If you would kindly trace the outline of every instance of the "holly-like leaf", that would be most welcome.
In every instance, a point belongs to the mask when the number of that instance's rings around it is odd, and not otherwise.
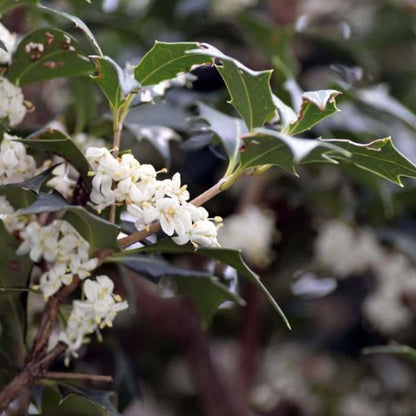
[[[17,211],[21,215],[38,214],[46,212],[52,212],[65,211],[64,219],[70,223],[90,245],[90,251],[92,252],[97,249],[112,249],[118,252],[117,238],[119,231],[119,227],[114,224],[103,219],[95,215],[82,206],[75,206],[71,205],[57,194],[41,192],[35,202],[34,202],[26,208]]]
[[[117,111],[124,102],[127,95],[138,91],[140,84],[135,79],[133,75],[133,70],[128,68],[124,70],[114,61],[110,58],[105,56],[91,56],[96,65],[97,69],[97,75],[93,76],[94,81],[98,84],[107,98],[112,108]]]
[[[220,112],[201,102],[198,104],[198,108],[200,117],[209,123],[209,129],[219,137],[229,158],[231,159],[236,157],[240,148],[241,144],[240,136],[248,132],[247,128],[241,119],[232,117]]]
[[[235,59],[224,54],[211,45],[203,44],[199,49],[195,49],[188,52],[190,54],[200,54],[204,56],[211,56],[214,60],[215,65],[225,83],[231,98],[229,102],[239,113],[245,122],[249,131],[251,131],[255,128],[263,126],[265,122],[275,110],[270,83],[270,78],[273,71],[254,71],[248,68]]]
[[[61,156],[75,167],[80,174],[81,174],[88,185],[90,184],[90,179],[88,176],[89,164],[84,154],[76,142],[60,130],[47,129],[37,132],[36,132],[24,139],[18,140],[33,150],[47,152]]]
[[[219,248],[202,248],[195,250],[191,244],[181,246],[177,245],[170,239],[164,239],[152,245],[136,249],[124,251],[121,255],[130,255],[134,253],[192,253],[197,254],[220,261],[234,268],[242,275],[248,279],[258,287],[264,294],[268,300],[280,315],[289,329],[290,329],[290,325],[282,310],[264,285],[261,281],[259,276],[251,270],[243,260],[241,256],[241,252],[236,250]]]
[[[346,159],[344,155],[337,152],[331,151],[325,153],[325,157],[335,160],[349,161],[358,167],[371,172],[403,187],[401,177],[416,177],[416,166],[401,153],[394,145],[390,137],[378,139],[366,144],[355,143],[349,140],[339,140],[335,139],[327,140],[322,140],[321,143],[331,144],[348,152],[352,155]],[[307,158],[304,162],[308,162]]]
[[[318,161],[329,162],[334,160],[329,160],[324,157],[324,152],[331,150],[338,152],[346,157],[350,156],[349,152],[326,141],[322,141],[315,139],[304,139],[287,136],[273,130],[263,128],[257,130],[255,134],[245,137],[240,152],[240,169],[245,169],[265,165],[276,165],[293,174],[297,174],[295,165],[302,161],[316,149],[320,148],[319,152],[313,153]]]
[[[25,6],[34,6],[38,4],[39,4],[39,0],[0,0],[0,14],[3,14],[11,10],[16,7]]]
[[[95,37],[87,25],[79,18],[75,16],[60,10],[57,10],[41,5],[37,8],[45,12],[56,16],[61,17],[72,22],[75,26],[75,27],[80,29],[84,34],[92,47],[98,55],[103,56],[101,49]]]
[[[16,51],[13,55],[13,61],[8,72],[8,78],[18,85],[24,85],[59,77],[67,77],[91,74],[94,68],[90,60],[80,50],[77,42],[71,35],[59,29],[51,28],[41,28],[30,33],[22,39]]]
[[[141,85],[145,86],[157,84],[163,81],[175,78],[179,72],[187,72],[195,65],[200,65],[211,62],[211,58],[188,52],[200,47],[199,43],[193,42],[170,43],[160,42],[156,41],[154,45],[143,57],[139,63],[135,68],[134,73],[136,79]]]
[[[416,349],[410,347],[405,345],[387,345],[383,346],[379,346],[369,347],[363,349],[363,354],[369,355],[372,354],[389,354],[402,355],[414,362],[416,362]]]
[[[335,98],[341,93],[336,90],[321,90],[317,91],[305,92],[302,95],[302,105],[296,120],[287,126],[282,132],[289,135],[295,135],[310,129],[324,119],[339,111],[336,105]]]

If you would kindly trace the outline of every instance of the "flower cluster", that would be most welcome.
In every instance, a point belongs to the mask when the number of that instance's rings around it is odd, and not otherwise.
[[[0,184],[4,184],[20,182],[35,175],[36,171],[36,164],[34,158],[26,153],[25,145],[16,141],[19,137],[10,135],[5,132],[0,147]]]
[[[266,267],[272,259],[271,247],[275,233],[275,219],[272,213],[266,210],[263,210],[255,206],[248,206],[243,212],[229,216],[224,221],[224,225],[220,230],[218,236],[220,244],[224,247],[242,250],[243,254],[251,264],[261,267]],[[247,233],[247,224],[255,224],[255,231]]]
[[[0,76],[0,119],[8,119],[9,123],[14,126],[20,123],[23,119],[26,113],[26,107],[24,103],[24,97],[20,88],[12,84],[9,80],[5,78]]]
[[[139,163],[132,154],[124,154],[118,158],[114,158],[108,149],[92,147],[87,149],[86,156],[92,168],[92,190],[90,198],[96,209],[100,211],[114,204],[127,204],[127,211],[136,218],[135,226],[139,230],[146,229],[153,221],[159,221],[162,229],[167,235],[172,236],[175,242],[182,245],[190,241],[195,245],[212,246],[217,246],[217,226],[208,217],[208,213],[203,207],[197,207],[189,202],[189,193],[186,186],[181,186],[180,174],[176,173],[171,179],[158,180],[156,171],[152,165]],[[221,221],[217,217],[214,221]]]
[[[17,41],[16,36],[16,34],[11,34],[0,22],[0,38],[4,44],[7,50],[7,51],[0,49],[0,64],[10,64],[12,59],[12,54],[16,48]]]
[[[393,334],[411,323],[414,315],[403,299],[406,295],[413,296],[416,292],[416,269],[402,253],[390,252],[380,245],[374,233],[367,229],[354,229],[346,224],[336,220],[327,222],[320,228],[318,237],[315,242],[315,257],[319,265],[334,271],[340,279],[353,274],[371,271],[374,276],[376,283],[375,290],[365,298],[363,305],[363,313],[370,322],[385,334]]]
[[[86,335],[90,334],[107,326],[111,327],[117,313],[128,308],[127,302],[122,300],[119,296],[113,294],[114,285],[111,279],[104,275],[96,276],[96,281],[89,279],[83,284],[83,293],[85,297],[85,301],[75,300],[73,303],[73,308],[68,320],[66,329],[60,333],[59,340],[66,343],[68,346],[67,355],[65,360],[68,365],[70,353],[77,358],[77,351],[83,343],[87,342]]]
[[[16,253],[20,255],[28,253],[32,261],[37,262],[43,259],[49,263],[51,267],[40,277],[40,288],[45,298],[48,298],[58,291],[62,285],[69,285],[76,274],[80,279],[84,279],[89,276],[91,271],[97,267],[99,261],[95,258],[89,258],[89,243],[81,237],[77,231],[68,222],[61,220],[56,220],[47,225],[41,226],[38,222],[32,221],[25,229],[21,230],[20,235],[23,240]]]

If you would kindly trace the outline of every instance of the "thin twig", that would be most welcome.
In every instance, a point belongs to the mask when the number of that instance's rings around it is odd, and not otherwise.
[[[57,372],[46,372],[42,378],[49,379],[58,379],[77,380],[81,380],[85,381],[94,382],[113,383],[113,379],[111,376],[103,375],[97,375],[77,373]]]

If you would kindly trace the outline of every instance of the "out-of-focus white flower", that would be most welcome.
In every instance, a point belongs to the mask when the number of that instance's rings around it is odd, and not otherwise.
[[[0,147],[0,184],[4,184],[20,182],[34,176],[36,172],[36,164],[34,158],[26,153],[26,149],[23,144],[15,141],[20,137],[10,135],[5,132]]]
[[[0,76],[0,119],[8,119],[10,125],[15,126],[20,123],[23,119],[26,113],[26,108],[24,104],[24,97],[20,88],[12,84],[9,80],[5,78]]]
[[[12,55],[16,48],[17,40],[16,34],[9,32],[7,28],[5,28],[0,22],[0,40],[6,45],[7,52],[0,48],[0,64],[10,64],[12,59]]]
[[[370,398],[362,394],[350,394],[340,400],[339,409],[339,416],[382,416],[386,415],[386,410],[382,404],[377,401]]]
[[[375,236],[371,231],[363,229],[354,229],[341,221],[333,220],[326,223],[320,228],[318,237],[315,241],[315,257],[319,264],[332,270],[338,273],[339,277],[344,277],[350,274],[363,272],[377,264],[383,256],[383,252]]]
[[[224,220],[224,226],[219,230],[218,237],[219,243],[224,247],[242,250],[244,256],[254,265],[263,267],[268,265],[272,259],[271,247],[275,233],[275,219],[272,213],[266,210],[263,210],[255,206],[249,206],[242,213],[231,215]]]

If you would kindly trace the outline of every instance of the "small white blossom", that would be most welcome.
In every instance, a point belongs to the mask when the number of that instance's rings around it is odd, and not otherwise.
[[[5,78],[0,76],[0,119],[8,119],[10,125],[15,126],[20,123],[23,119],[26,113],[26,108],[24,104],[24,98],[22,92],[20,88],[12,84],[9,80]]]
[[[0,64],[10,64],[12,59],[12,55],[16,48],[17,41],[16,36],[16,34],[14,34],[10,33],[0,22],[0,38],[5,45],[7,50],[7,52],[2,49],[0,49]]]

